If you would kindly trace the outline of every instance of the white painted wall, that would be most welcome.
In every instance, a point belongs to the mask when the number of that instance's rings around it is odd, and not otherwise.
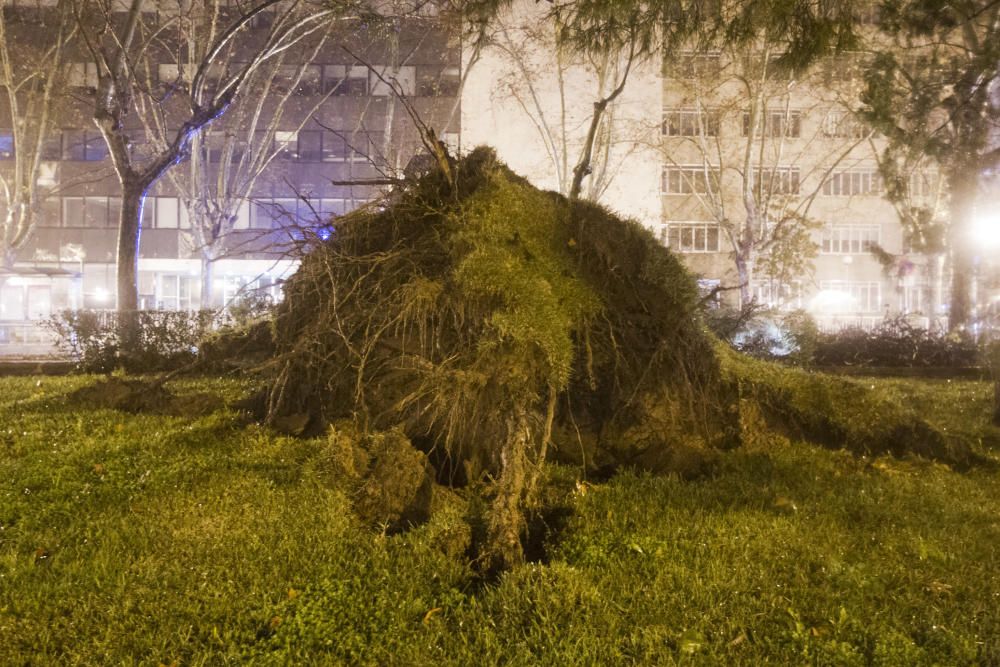
[[[561,68],[551,46],[528,49],[524,61],[530,75],[526,78],[514,60],[496,46],[486,50],[470,72],[462,96],[462,146],[467,150],[483,143],[494,147],[503,162],[541,188],[566,191],[588,130],[595,102],[599,99],[599,81],[594,69],[577,62]],[[633,68],[624,91],[613,106],[615,120],[611,127],[615,136],[608,160],[608,188],[597,200],[609,208],[654,227],[660,220],[659,176],[661,160],[658,149],[662,91],[659,63],[656,58]],[[543,26],[548,4],[525,0],[517,0],[502,18],[508,36],[497,31],[495,41],[521,43],[527,30]],[[553,152],[560,154],[565,144],[567,159],[553,158]],[[605,96],[617,82],[608,82],[603,92]],[[516,85],[522,101],[510,92]],[[528,90],[525,81],[530,79],[534,92]]]

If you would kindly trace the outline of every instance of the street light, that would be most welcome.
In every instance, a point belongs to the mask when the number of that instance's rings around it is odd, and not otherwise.
[[[990,294],[981,294],[981,280],[983,275],[989,276],[990,269],[997,266],[993,259],[1000,247],[1000,212],[995,207],[988,211],[978,211],[972,220],[969,237],[974,249],[974,267],[972,300],[974,309],[973,318],[974,332],[977,338],[984,323],[981,318],[987,320],[986,325],[988,331],[989,323],[991,302],[997,298]]]

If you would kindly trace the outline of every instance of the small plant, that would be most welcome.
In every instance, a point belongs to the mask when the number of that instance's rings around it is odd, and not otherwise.
[[[215,311],[137,311],[127,315],[135,318],[136,335],[135,342],[126,349],[121,342],[120,314],[114,312],[77,310],[65,310],[49,319],[45,324],[57,336],[57,346],[76,362],[80,371],[105,373],[120,367],[133,372],[150,372],[176,368],[193,360],[200,342],[213,326]]]
[[[819,333],[815,320],[804,310],[785,312],[768,309],[754,302],[739,309],[722,308],[707,312],[706,317],[708,325],[717,335],[739,351],[755,358],[784,361],[797,365],[807,365],[811,363]]]

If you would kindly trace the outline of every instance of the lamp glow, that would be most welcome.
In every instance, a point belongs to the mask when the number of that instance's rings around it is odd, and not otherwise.
[[[995,249],[1000,248],[1000,213],[995,210],[987,213],[981,213],[973,218],[970,234],[971,240],[975,243],[977,247],[984,249]]]

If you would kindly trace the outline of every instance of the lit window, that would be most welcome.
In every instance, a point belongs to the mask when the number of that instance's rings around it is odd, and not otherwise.
[[[368,94],[368,69],[362,65],[347,66],[343,65],[323,65],[323,92],[341,96],[364,96]]]
[[[777,138],[798,138],[801,134],[801,112],[797,110],[768,110],[762,114],[763,122],[763,132],[760,125],[761,119],[758,119],[758,126],[755,135]],[[750,112],[743,112],[742,137],[750,137],[751,123],[751,116]]]
[[[830,225],[823,229],[820,250],[822,254],[857,254],[869,252],[880,243],[880,227],[876,225]]]
[[[756,179],[765,195],[779,195],[798,194],[800,190],[800,170],[796,167],[758,167],[756,171]]]
[[[719,136],[720,122],[720,114],[716,111],[684,110],[669,110],[664,113],[662,131],[663,136],[681,136],[692,137],[703,136],[714,137]]]
[[[0,130],[0,159],[8,160],[13,158],[15,153],[15,147],[13,134],[11,130]]]
[[[155,228],[179,228],[179,212],[180,206],[177,198],[167,197],[157,197],[155,200]]]
[[[102,136],[95,130],[90,131],[84,130],[64,130],[62,134],[62,155],[64,160],[77,161],[102,161],[108,156],[107,146]]]
[[[788,309],[798,308],[802,307],[801,298],[801,282],[785,283],[772,280],[753,280],[751,284],[751,290],[754,300],[759,304],[769,307]]]
[[[388,96],[398,92],[405,96],[411,96],[415,95],[416,71],[415,66],[402,66],[395,68],[389,66],[375,65],[370,72],[370,94],[374,96]]]
[[[667,245],[676,252],[689,253],[713,253],[720,252],[720,229],[716,223],[700,222],[686,222],[674,223],[667,223]]]
[[[880,172],[874,169],[867,170],[848,170],[833,174],[823,183],[822,194],[830,196],[879,195],[883,193],[883,184]]]
[[[441,96],[454,97],[458,95],[461,84],[461,76],[459,67],[421,66],[416,69],[416,94],[420,96]]]
[[[97,64],[92,62],[86,62],[82,63],[73,63],[69,64],[67,74],[67,84],[72,88],[92,89],[96,90],[98,86],[99,81]]]
[[[837,312],[881,312],[881,286],[879,282],[869,281],[855,281],[833,280],[833,281],[820,281],[820,292],[819,297],[826,297],[827,305],[825,309]]]
[[[668,195],[691,194],[707,194],[710,189],[717,192],[718,186],[718,173],[715,167],[697,166],[670,166],[663,169],[661,180],[661,193]]]
[[[868,127],[861,121],[851,113],[844,110],[834,110],[827,113],[823,125],[822,131],[825,137],[836,138],[860,139],[866,137],[869,131]]]

